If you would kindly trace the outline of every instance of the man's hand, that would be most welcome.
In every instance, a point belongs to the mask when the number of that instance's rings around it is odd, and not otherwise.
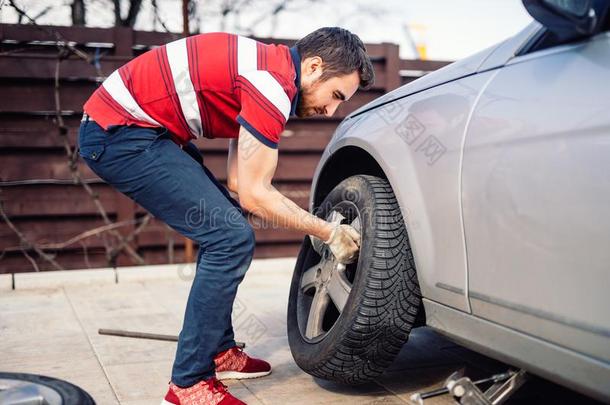
[[[346,264],[351,263],[357,258],[361,239],[360,234],[352,226],[344,224],[337,224],[333,230],[329,239],[325,242],[329,247],[331,251],[339,262]]]

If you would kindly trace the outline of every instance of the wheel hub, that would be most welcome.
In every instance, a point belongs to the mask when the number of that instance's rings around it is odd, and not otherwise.
[[[303,272],[301,279],[301,292],[310,295],[312,290],[314,291],[308,315],[304,334],[307,339],[319,339],[329,332],[323,329],[324,317],[331,304],[341,313],[349,297],[352,286],[346,275],[346,266],[336,260],[329,247],[322,243],[314,243],[313,248],[321,257],[320,261]],[[334,209],[327,218],[328,222],[339,223],[345,220],[344,216]],[[350,224],[360,232],[360,220],[357,216]]]
[[[325,248],[322,261],[318,264],[321,265],[316,272],[316,282],[319,287],[328,283],[337,269],[337,263],[329,248]]]

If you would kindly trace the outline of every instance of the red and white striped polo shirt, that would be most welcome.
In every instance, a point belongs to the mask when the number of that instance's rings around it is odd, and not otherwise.
[[[300,60],[297,50],[283,45],[267,45],[245,37],[224,33],[206,33],[178,40],[144,53],[112,73],[93,94],[84,105],[84,111],[104,129],[114,125],[134,125],[146,127],[164,127],[174,134],[174,140],[182,145],[199,136],[211,138],[237,138],[241,124],[267,146],[276,148],[281,134],[290,115],[294,114],[297,102],[300,77]]]

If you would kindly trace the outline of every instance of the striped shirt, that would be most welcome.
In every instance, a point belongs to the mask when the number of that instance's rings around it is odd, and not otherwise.
[[[224,33],[206,33],[177,40],[142,54],[112,73],[92,95],[84,105],[84,111],[104,129],[114,125],[133,125],[145,127],[163,127],[168,129],[177,143],[184,144],[197,137],[220,138],[238,138],[240,124],[267,146],[277,148],[280,136],[290,115],[295,113],[300,82],[300,60],[297,50],[283,45],[267,45],[245,37]]]

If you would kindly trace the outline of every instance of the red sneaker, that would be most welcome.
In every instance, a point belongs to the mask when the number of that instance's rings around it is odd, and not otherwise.
[[[236,346],[217,354],[214,360],[216,367],[216,377],[219,379],[242,379],[255,378],[265,376],[271,373],[271,368],[270,364],[262,360],[250,357],[240,348]]]
[[[233,396],[227,391],[227,387],[215,377],[212,377],[187,388],[181,388],[170,382],[169,389],[161,405],[247,405]]]

